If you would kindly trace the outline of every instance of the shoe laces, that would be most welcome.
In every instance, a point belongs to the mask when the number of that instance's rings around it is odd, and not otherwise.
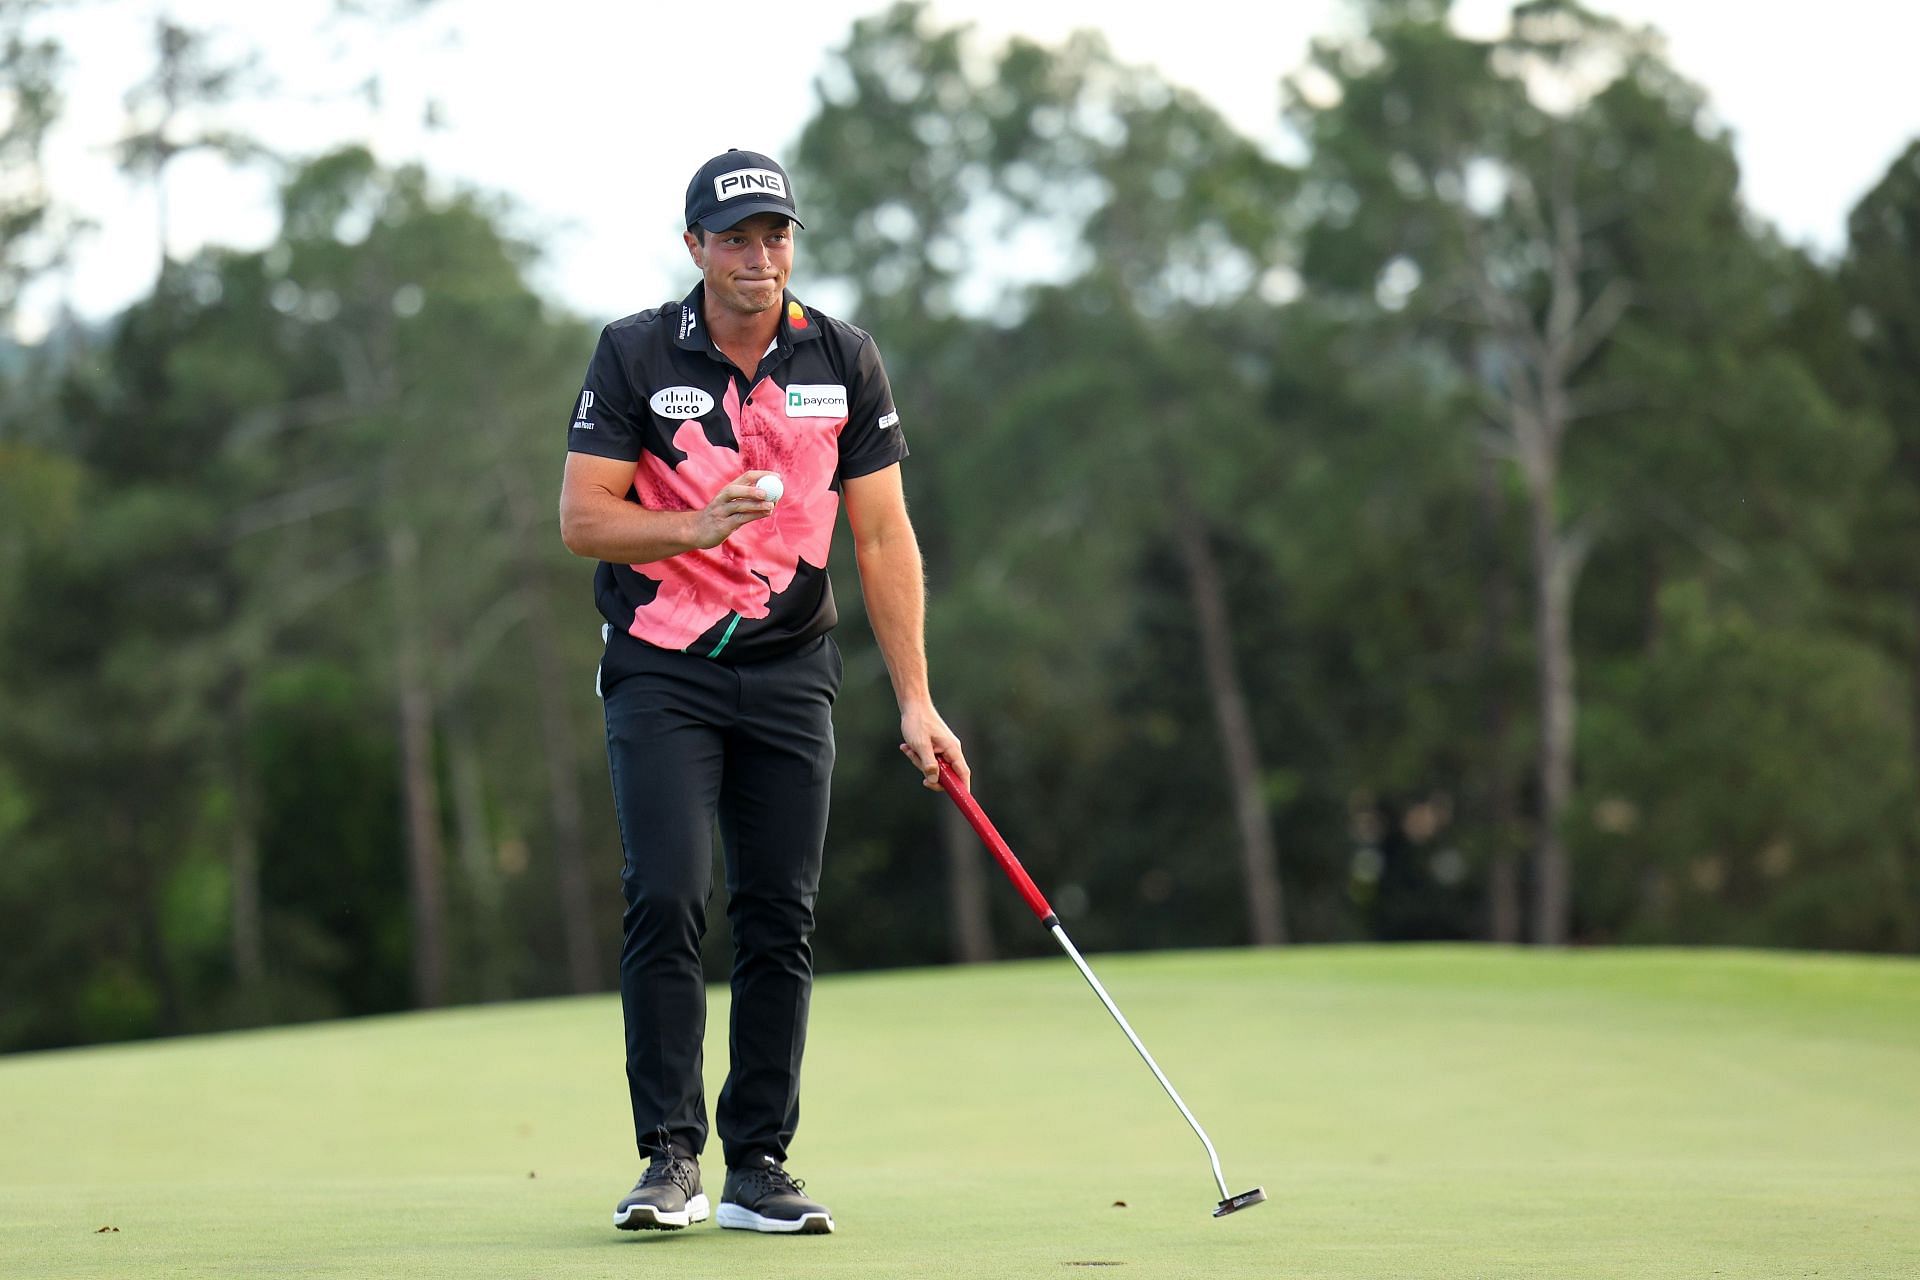
[[[753,1172],[771,1193],[801,1195],[805,1190],[805,1180],[795,1178],[786,1171],[782,1165],[768,1158],[762,1167]]]
[[[657,1155],[651,1161],[640,1182],[641,1188],[670,1182],[690,1196],[694,1194],[695,1164],[690,1160],[668,1155]]]

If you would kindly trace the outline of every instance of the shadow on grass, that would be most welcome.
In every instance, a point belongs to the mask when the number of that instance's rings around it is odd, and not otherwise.
[[[607,1248],[674,1248],[683,1252],[755,1246],[769,1238],[766,1233],[697,1226],[689,1228],[669,1231],[656,1230],[599,1232],[570,1231],[547,1234],[540,1242],[541,1247],[575,1250],[597,1250]],[[831,1244],[833,1233],[804,1234],[779,1234],[773,1238],[782,1242],[811,1240]],[[808,1246],[787,1244],[787,1248]]]

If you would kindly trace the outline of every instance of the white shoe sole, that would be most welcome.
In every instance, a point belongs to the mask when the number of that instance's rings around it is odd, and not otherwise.
[[[710,1202],[704,1194],[698,1194],[690,1199],[684,1209],[678,1213],[662,1211],[647,1205],[636,1205],[615,1212],[613,1221],[616,1228],[624,1230],[640,1230],[651,1229],[674,1230],[707,1220],[710,1214]]]
[[[722,1201],[715,1219],[721,1228],[751,1230],[764,1233],[783,1233],[824,1234],[833,1232],[834,1225],[829,1213],[809,1213],[797,1219],[777,1219],[764,1217],[743,1206]]]

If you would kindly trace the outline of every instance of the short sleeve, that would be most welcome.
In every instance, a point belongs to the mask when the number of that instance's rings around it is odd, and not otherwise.
[[[907,457],[909,451],[901,431],[890,384],[876,347],[870,338],[861,344],[856,359],[855,384],[850,390],[848,419],[839,441],[839,475],[842,480],[874,473]]]
[[[637,461],[642,451],[641,420],[623,361],[609,331],[603,331],[573,409],[568,436],[568,451],[627,461]]]

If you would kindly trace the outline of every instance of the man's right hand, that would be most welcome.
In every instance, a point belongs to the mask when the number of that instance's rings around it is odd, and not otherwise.
[[[725,486],[694,516],[692,540],[694,546],[700,548],[715,548],[744,525],[771,515],[777,505],[763,496],[757,485],[759,477],[773,473],[764,470],[748,471]]]
[[[760,494],[755,481],[774,472],[764,470],[748,471],[721,489],[703,509],[654,511],[626,498],[636,475],[634,463],[571,451],[567,456],[559,513],[563,543],[576,555],[613,563],[635,565],[657,562],[692,549],[715,548],[744,525],[772,513],[775,505]]]

